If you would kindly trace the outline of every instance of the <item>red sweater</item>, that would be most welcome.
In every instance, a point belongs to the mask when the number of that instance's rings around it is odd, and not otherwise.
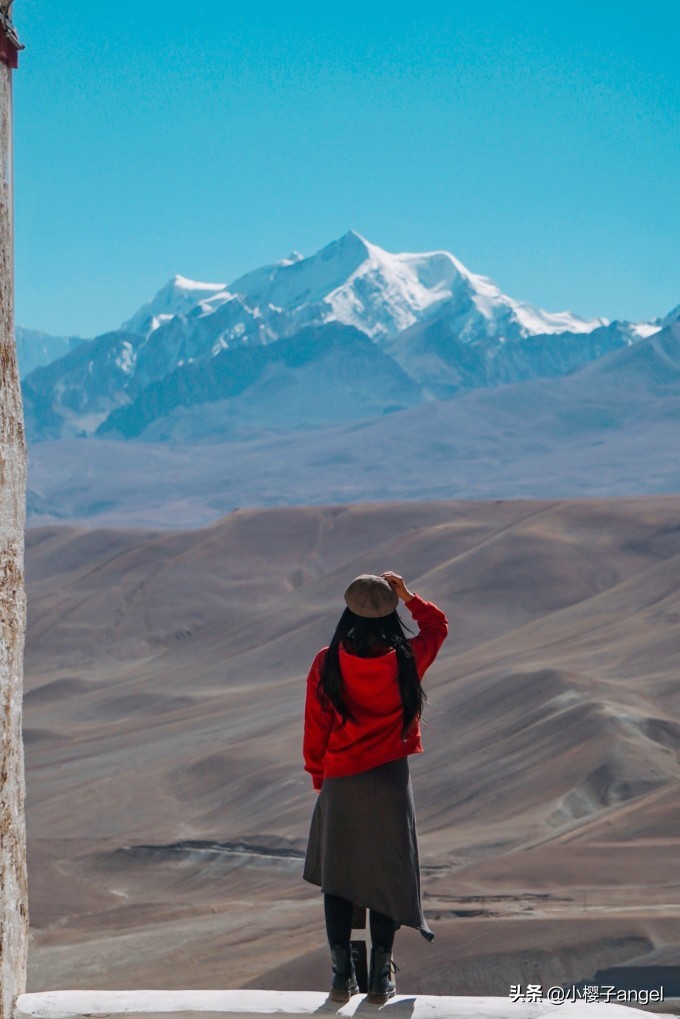
[[[406,739],[402,738],[403,712],[397,677],[397,653],[392,649],[377,657],[361,657],[351,654],[341,645],[339,651],[340,670],[342,675],[344,700],[355,721],[348,720],[341,726],[341,716],[332,708],[324,708],[316,691],[327,648],[320,650],[313,661],[307,680],[303,750],[305,768],[312,776],[314,787],[320,790],[324,778],[355,774],[422,750],[419,724],[414,724]],[[417,594],[405,604],[420,628],[418,634],[409,640],[414,653],[416,668],[420,680],[434,660],[448,632],[448,622],[444,613],[432,603],[422,600]]]

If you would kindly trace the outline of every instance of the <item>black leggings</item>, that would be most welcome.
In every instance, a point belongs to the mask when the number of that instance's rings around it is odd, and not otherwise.
[[[352,925],[353,905],[349,900],[330,894],[324,894],[324,905],[327,933],[330,946],[341,945],[347,945],[350,941]],[[370,913],[370,928],[372,945],[388,950],[392,950],[396,928],[395,922],[389,917],[372,909]]]

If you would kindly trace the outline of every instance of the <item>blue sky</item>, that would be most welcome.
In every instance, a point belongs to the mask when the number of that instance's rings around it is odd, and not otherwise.
[[[228,282],[249,269],[297,250],[308,255],[351,228],[392,251],[449,249],[473,271],[492,276],[506,293],[553,311],[636,319],[655,317],[679,303],[680,109],[679,67],[680,5],[677,0],[526,2],[322,3],[139,2],[93,3],[89,0],[15,0],[13,15],[25,48],[14,76],[16,255],[16,320],[55,334],[95,335],[118,325],[176,272],[197,279]]]

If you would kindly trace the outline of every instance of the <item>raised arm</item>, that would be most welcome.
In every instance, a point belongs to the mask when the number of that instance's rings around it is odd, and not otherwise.
[[[433,603],[424,600],[416,593],[410,591],[403,580],[398,574],[388,571],[383,576],[401,599],[418,625],[419,633],[409,641],[414,653],[418,675],[422,679],[425,672],[434,660],[448,633],[448,621],[446,615]]]
[[[305,763],[305,770],[311,774],[315,790],[320,790],[323,783],[323,760],[333,723],[333,711],[323,707],[318,697],[317,688],[323,663],[327,649],[323,648],[316,656],[309,671],[307,682],[304,725],[303,752]]]
[[[416,594],[405,604],[419,627],[419,633],[409,641],[414,652],[418,674],[422,678],[425,672],[434,660],[448,633],[448,621],[446,616],[434,603],[423,600]]]

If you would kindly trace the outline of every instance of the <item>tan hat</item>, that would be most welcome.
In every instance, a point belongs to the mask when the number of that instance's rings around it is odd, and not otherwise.
[[[358,616],[369,618],[378,618],[386,616],[395,611],[399,603],[399,599],[396,593],[383,577],[372,575],[360,575],[351,582],[344,595],[345,601],[349,609]]]

